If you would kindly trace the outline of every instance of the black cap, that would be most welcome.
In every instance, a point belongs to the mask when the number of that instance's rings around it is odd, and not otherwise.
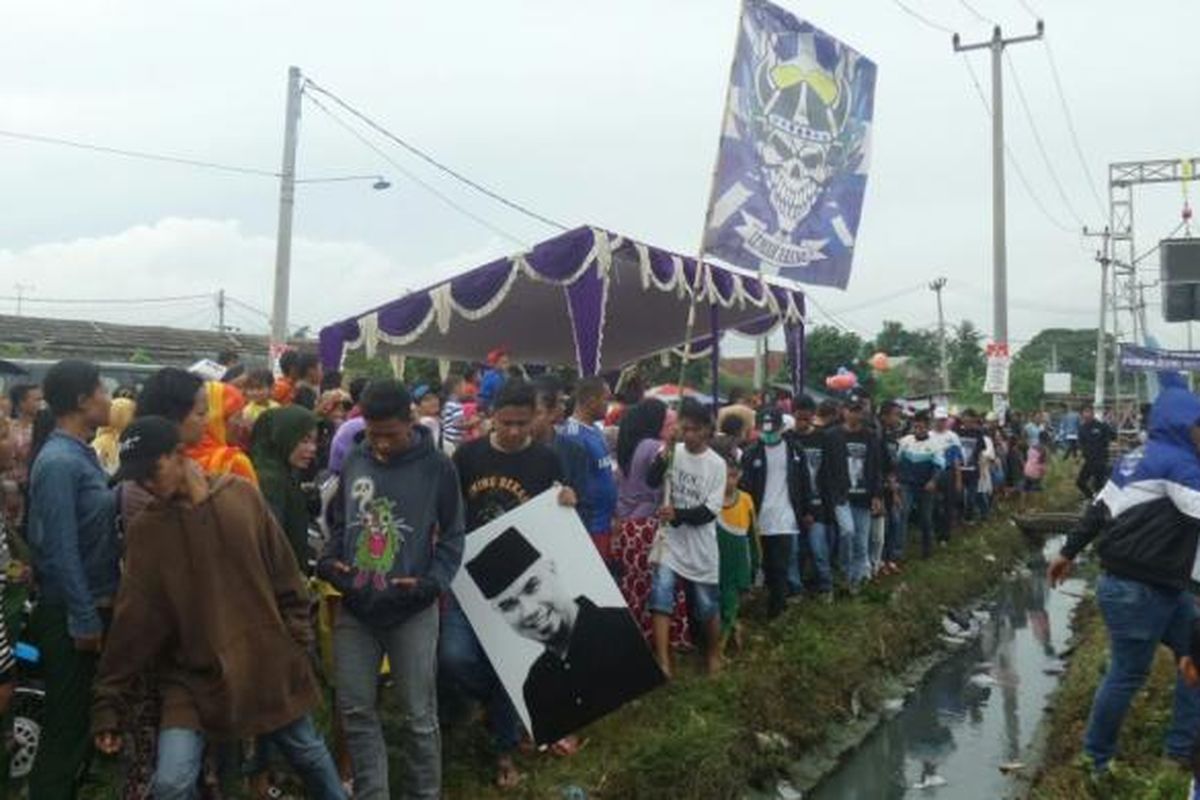
[[[541,554],[515,527],[509,527],[484,547],[476,557],[466,564],[466,569],[486,599],[491,600],[509,586],[531,566],[541,558]]]
[[[154,475],[158,460],[176,450],[180,441],[177,425],[164,417],[148,416],[135,419],[123,433],[120,439],[119,454],[120,461],[119,468],[113,477],[113,482],[146,480]]]
[[[761,431],[766,432],[778,432],[782,433],[783,423],[783,418],[782,411],[777,407],[772,406],[761,409],[758,413],[758,425]]]

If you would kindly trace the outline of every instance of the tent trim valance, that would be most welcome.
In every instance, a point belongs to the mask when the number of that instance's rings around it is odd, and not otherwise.
[[[696,332],[697,351],[707,352],[715,337],[725,330],[738,330],[753,335],[765,335],[781,325],[803,328],[805,321],[803,292],[792,282],[688,258],[596,227],[576,228],[517,254],[499,259],[323,328],[321,332],[321,356],[327,368],[339,367],[346,350],[363,349],[372,358],[381,344],[439,358],[458,357],[465,343],[454,341],[462,323],[479,325],[494,317],[498,326],[522,323],[537,327],[539,319],[546,319],[546,330],[526,331],[544,351],[554,350],[556,361],[574,360],[582,374],[597,374],[602,368],[615,369],[642,357],[680,346],[685,337],[683,326],[667,327],[689,301],[723,313],[696,315],[705,322]],[[621,327],[640,320],[653,330],[644,343],[624,332],[618,354],[606,356],[609,322],[616,311],[623,311]],[[562,289],[566,307],[564,316],[561,301],[534,289],[522,290],[520,308],[504,310],[516,289],[524,282]],[[492,339],[494,345],[505,344],[507,329],[499,328]],[[462,330],[463,336],[481,338],[485,329]],[[674,297],[674,306],[653,299],[659,293]],[[569,354],[564,340],[568,335],[574,340]],[[544,341],[556,329],[553,344]],[[620,308],[609,309],[615,297]],[[645,308],[645,320],[637,316]]]

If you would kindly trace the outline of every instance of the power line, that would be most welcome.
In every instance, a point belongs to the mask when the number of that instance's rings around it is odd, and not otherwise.
[[[435,196],[452,209],[476,222],[496,234],[521,246],[528,246],[527,242],[497,226],[464,207],[407,169],[378,146],[353,127],[311,94],[306,94],[307,100],[328,116],[336,124],[373,152],[406,178]]]
[[[894,4],[909,16],[915,19],[930,28],[949,35],[954,35],[953,30],[934,21],[909,6],[901,0],[891,0]]]
[[[0,137],[33,142],[63,146],[78,149],[138,159],[183,165],[227,172],[277,178],[279,173],[271,171],[188,158],[106,146],[56,137],[0,129]]]
[[[58,305],[128,305],[168,304],[188,301],[205,300],[211,301],[215,295],[211,293],[203,294],[167,297],[133,298],[54,298],[32,297],[27,295],[21,296],[22,302]],[[0,300],[18,300],[17,296],[1,295]]]
[[[869,337],[860,330],[849,325],[830,312],[819,303],[814,296],[810,294],[806,294],[806,300],[811,303],[817,311],[836,327],[847,333],[851,333],[865,339]]]
[[[979,21],[985,23],[994,24],[994,20],[992,20],[988,17],[982,14],[969,3],[965,0],[959,0],[959,2],[969,13]]]
[[[483,194],[512,209],[552,227],[566,231],[568,227],[533,211],[523,205],[511,200],[465,176],[396,135],[330,91],[317,84],[309,78],[305,78],[304,88],[321,93],[372,129],[430,165]]]
[[[1016,158],[1010,145],[1005,140],[1004,147],[1007,158],[1023,187],[1037,207],[1050,223],[1064,232],[1075,233],[1075,229],[1064,224],[1051,214],[1038,195],[1033,191],[1032,186]],[[964,57],[961,61],[966,67],[973,86],[988,115],[991,116],[992,111],[976,74],[968,59]]]
[[[1036,19],[1041,19],[1040,14],[1034,9],[1031,6],[1026,0],[1018,0],[1019,4],[1023,7],[1026,12]]]
[[[1153,246],[1134,258],[1133,263],[1134,267],[1138,266],[1145,259],[1159,251],[1159,243],[1155,243]],[[1161,237],[1159,241],[1163,239],[1171,239],[1181,230],[1187,225],[1187,221],[1183,220],[1169,233],[1165,236]]]
[[[883,302],[888,302],[893,300],[925,289],[927,284],[921,283],[899,291],[876,297],[872,299],[844,308],[838,309],[835,313],[842,315],[862,310]]]
[[[1093,198],[1102,217],[1105,216],[1105,206],[1096,188],[1097,184],[1089,167],[1083,152],[1073,119],[1050,43],[1048,38],[1043,37],[1043,42],[1051,70],[1053,81],[1067,125],[1073,147]],[[1026,9],[1032,12],[1026,4]]]
[[[1048,173],[1067,211],[1076,221],[1080,227],[1084,227],[1084,222],[1071,202],[1049,156],[1043,140],[1037,126],[1018,74],[1013,60],[1009,52],[1005,49],[1004,57],[1017,92],[1018,97],[1028,123],[1032,132],[1035,143]]]
[[[270,315],[266,312],[240,300],[232,296],[227,293],[225,298],[228,303],[241,308],[267,320],[270,320]]]

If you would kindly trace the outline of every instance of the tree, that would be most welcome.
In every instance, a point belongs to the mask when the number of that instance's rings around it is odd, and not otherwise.
[[[913,331],[905,329],[901,322],[885,320],[882,328],[871,344],[870,349],[874,352],[885,352],[891,357],[903,357],[911,359],[914,364],[923,369],[936,369],[939,362],[939,351],[936,333],[932,331]]]
[[[835,373],[840,366],[862,372],[859,362],[864,350],[864,341],[854,332],[844,332],[832,326],[819,325],[806,330],[805,349],[807,380],[811,385],[822,386],[826,377]]]
[[[1096,329],[1069,329],[1053,328],[1041,331],[1014,355],[1010,377],[1010,403],[1014,408],[1025,409],[1037,408],[1043,398],[1043,373],[1050,371],[1056,360],[1058,371],[1072,373],[1072,390],[1075,395],[1091,395],[1094,390],[1096,346]],[[1122,373],[1121,393],[1127,396],[1133,392],[1132,377],[1127,373]],[[1105,347],[1111,352],[1111,337],[1106,337]],[[1106,381],[1111,394],[1111,372]]]

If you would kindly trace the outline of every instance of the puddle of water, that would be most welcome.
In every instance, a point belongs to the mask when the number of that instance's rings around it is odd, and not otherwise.
[[[1063,540],[1058,537],[1048,542],[1042,554],[1027,561],[1028,573],[1004,583],[985,609],[990,613],[977,639],[933,669],[908,697],[901,712],[881,724],[841,766],[805,797],[809,800],[894,800],[898,798],[975,799],[1004,797],[1013,781],[999,770],[1002,764],[1019,761],[1044,713],[1046,701],[1061,676],[1053,673],[1064,666],[1058,656],[1071,636],[1070,617],[1084,583],[1070,580],[1065,587],[1071,594],[1050,590],[1045,580],[1046,556],[1056,553]],[[922,782],[930,788],[913,788]]]

